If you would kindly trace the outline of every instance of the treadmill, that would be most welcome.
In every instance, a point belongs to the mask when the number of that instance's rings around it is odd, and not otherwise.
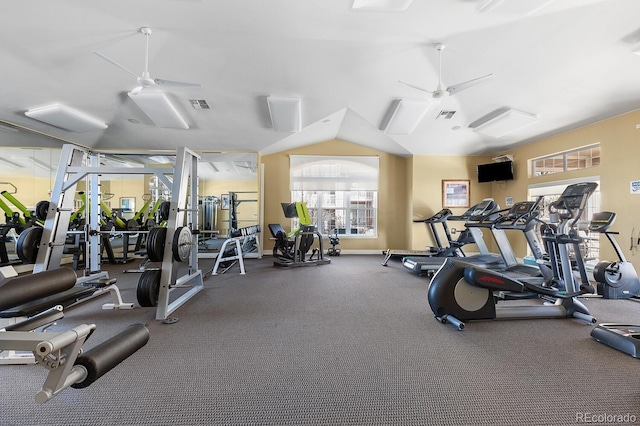
[[[536,227],[540,213],[539,208],[543,197],[539,197],[536,201],[526,201],[515,203],[506,213],[502,214],[490,223],[490,229],[505,264],[502,272],[510,275],[528,277],[526,276],[537,277],[541,276],[540,268],[536,265],[527,265],[518,262],[512,247],[508,239],[505,231],[512,230],[520,231],[524,234],[527,244],[531,250],[536,261],[543,261],[544,255],[543,245],[539,237]]]
[[[413,223],[425,223],[431,231],[436,246],[429,247],[425,250],[388,249],[383,252],[385,257],[381,265],[387,266],[388,261],[392,258],[403,258],[408,256],[419,257],[448,256],[455,255],[462,250],[458,247],[451,246],[447,247],[443,246],[440,236],[437,230],[437,225],[440,224],[443,228],[449,244],[452,240],[450,231],[446,222],[452,214],[451,210],[445,208],[426,219],[414,220]]]
[[[461,253],[465,261],[484,268],[494,269],[504,267],[504,261],[501,255],[489,252],[483,237],[483,233],[481,227],[475,227],[471,225],[486,220],[495,220],[500,209],[497,203],[491,198],[486,198],[479,203],[473,206],[459,216],[452,215],[448,217],[447,221],[464,221],[466,227],[461,236],[457,241],[451,241],[452,247],[460,248],[464,244],[472,242],[478,247],[479,253],[471,256],[467,256]],[[441,267],[447,257],[435,257],[421,258],[405,257],[402,262],[404,267],[415,273],[422,275],[431,275]]]

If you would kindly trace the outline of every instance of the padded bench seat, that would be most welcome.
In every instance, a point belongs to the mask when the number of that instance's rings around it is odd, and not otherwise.
[[[28,317],[35,315],[57,305],[61,305],[65,308],[81,300],[90,296],[96,291],[96,287],[73,286],[73,288],[53,295],[26,303],[0,312],[0,318],[5,318]]]

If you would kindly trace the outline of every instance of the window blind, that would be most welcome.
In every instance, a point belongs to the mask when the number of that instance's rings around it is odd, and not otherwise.
[[[324,156],[292,155],[290,159],[290,187],[292,191],[298,190],[309,191],[377,191],[379,176],[379,157],[375,156]]]

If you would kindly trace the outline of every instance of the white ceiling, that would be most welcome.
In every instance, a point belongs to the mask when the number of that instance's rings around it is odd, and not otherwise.
[[[640,0],[560,0],[530,15],[492,11],[478,12],[478,0],[416,0],[404,12],[354,11],[351,0],[269,0],[208,1],[188,0],[127,0],[97,1],[3,0],[0,30],[0,120],[34,131],[0,132],[0,146],[57,146],[63,140],[98,149],[174,150],[177,145],[200,151],[251,151],[265,154],[336,138],[400,155],[496,154],[507,148],[639,108],[640,104],[640,56],[630,53],[640,45]],[[138,85],[133,76],[91,53],[96,50],[138,73],[144,69],[145,38],[138,30],[144,26],[151,27],[149,69],[152,77],[200,83],[203,87],[165,90],[188,122],[190,130],[157,128],[125,94]],[[437,42],[445,43],[442,66],[444,87],[493,72],[495,78],[447,98],[430,110],[411,135],[387,135],[378,129],[387,110],[395,99],[421,100],[429,96],[397,82],[401,80],[434,90],[438,82]],[[83,133],[69,132],[26,117],[25,110],[58,102],[107,122],[108,129]],[[479,135],[467,127],[470,123],[495,110],[506,106],[538,115],[538,123],[498,139]],[[302,132],[281,134],[272,129],[265,97],[270,96],[299,96],[302,100]],[[188,99],[205,99],[210,110],[193,110]],[[435,119],[441,109],[457,111],[451,120]]]

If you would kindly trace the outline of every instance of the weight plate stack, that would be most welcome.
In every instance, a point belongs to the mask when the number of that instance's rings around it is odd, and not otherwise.
[[[155,262],[161,262],[163,261],[166,236],[167,232],[167,228],[161,227],[157,227],[150,230],[148,235],[146,247],[148,256],[150,261]]]
[[[148,269],[143,272],[138,282],[136,294],[137,294],[137,300],[141,307],[156,307],[158,303],[161,274],[161,270],[157,269]]]

